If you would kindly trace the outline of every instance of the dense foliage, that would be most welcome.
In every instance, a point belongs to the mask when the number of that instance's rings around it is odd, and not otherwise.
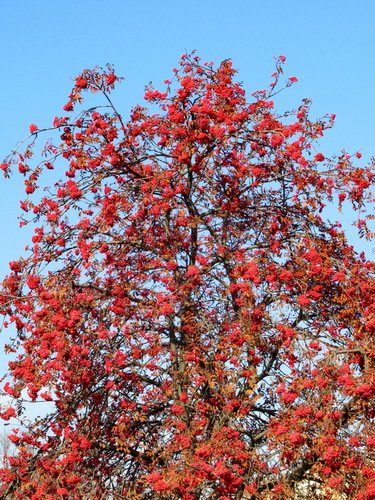
[[[356,167],[360,159],[345,153],[327,160],[316,143],[335,117],[311,120],[307,99],[296,110],[279,115],[274,109],[273,96],[297,80],[293,76],[282,83],[284,57],[279,57],[270,87],[247,98],[229,59],[217,67],[185,54],[163,92],[148,86],[145,95],[151,110],[136,105],[126,121],[112,103],[110,94],[119,79],[111,68],[87,70],[77,77],[63,116],[55,118],[49,135],[59,134],[45,145],[41,158],[35,147],[43,131],[31,124],[30,143],[0,165],[7,176],[15,166],[25,178],[24,221],[36,227],[26,256],[10,263],[10,272],[2,284],[0,302],[6,325],[14,325],[18,335],[6,349],[18,355],[9,365],[11,377],[3,389],[15,402],[1,417],[23,419],[23,401],[54,401],[55,410],[9,436],[18,449],[0,472],[2,499],[185,499],[330,498],[340,493],[342,498],[375,499],[373,412],[374,408],[374,265],[348,245],[339,224],[325,221],[322,213],[327,203],[337,208],[348,202],[360,213],[370,201],[369,188],[374,178],[373,167]],[[85,93],[95,92],[106,104],[79,112]],[[363,236],[372,237],[361,214],[356,223]]]

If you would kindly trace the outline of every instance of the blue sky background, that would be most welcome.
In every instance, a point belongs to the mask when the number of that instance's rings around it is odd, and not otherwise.
[[[32,121],[41,127],[50,125],[54,116],[64,113],[61,108],[72,85],[71,79],[84,68],[113,63],[126,80],[116,94],[115,100],[121,112],[127,113],[129,107],[142,100],[144,85],[152,80],[157,85],[170,76],[182,53],[196,49],[203,59],[218,62],[230,56],[239,70],[239,77],[249,91],[265,87],[274,68],[274,57],[282,54],[287,57],[286,76],[296,75],[300,81],[280,98],[280,109],[295,108],[303,97],[313,98],[312,114],[317,117],[329,112],[337,115],[336,126],[321,143],[323,152],[338,152],[344,147],[351,151],[361,150],[367,160],[375,151],[375,69],[375,3],[371,0],[316,0],[312,2],[268,0],[263,1],[243,0],[192,0],[188,1],[168,0],[107,0],[68,0],[56,1],[0,0],[0,16],[2,20],[0,57],[2,72],[0,83],[0,161],[28,132],[28,126]],[[20,231],[17,222],[19,200],[22,196],[22,182],[16,177],[9,183],[0,180],[1,237],[0,254],[0,275],[5,270],[7,262],[21,253],[27,238],[26,231]],[[353,231],[351,243],[357,244]]]
[[[282,54],[287,57],[286,76],[298,76],[299,82],[286,92],[280,100],[280,109],[296,108],[303,97],[313,98],[312,114],[317,117],[329,112],[337,114],[336,125],[321,143],[322,152],[338,152],[343,148],[353,152],[361,150],[366,160],[375,152],[375,2],[371,0],[316,0],[312,2],[297,0],[231,0],[137,0],[60,0],[0,0],[1,33],[0,54],[2,76],[0,80],[0,162],[17,142],[28,134],[28,125],[32,122],[42,127],[50,125],[54,116],[63,113],[61,109],[72,85],[71,79],[84,68],[114,63],[118,74],[127,77],[114,98],[119,110],[126,114],[131,106],[141,101],[145,85],[152,80],[156,86],[171,74],[182,53],[197,49],[202,59],[218,62],[231,57],[248,92],[266,86],[274,69],[274,57]],[[0,179],[1,238],[0,243],[0,277],[6,273],[8,261],[18,257],[27,241],[27,231],[19,229],[17,221],[19,201],[23,196],[21,179],[16,176],[10,182]],[[371,253],[370,245],[357,241],[355,233],[350,230],[350,243]],[[348,228],[351,215],[348,211],[344,216]]]

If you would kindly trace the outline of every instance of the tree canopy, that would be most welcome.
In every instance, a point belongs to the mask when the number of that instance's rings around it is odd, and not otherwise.
[[[374,179],[373,165],[359,167],[360,155],[343,152],[329,159],[320,151],[318,142],[335,117],[312,120],[307,99],[293,111],[277,113],[273,97],[297,80],[283,77],[284,56],[278,58],[270,86],[247,97],[229,59],[217,66],[185,54],[162,91],[147,86],[145,96],[150,108],[135,106],[126,120],[112,101],[111,91],[120,80],[111,66],[84,71],[76,78],[62,117],[55,117],[51,130],[30,125],[30,140],[0,165],[6,176],[16,169],[24,176],[26,199],[21,202],[23,224],[34,224],[34,234],[26,255],[10,263],[10,272],[1,285],[0,308],[6,326],[13,325],[17,333],[6,349],[17,357],[9,363],[10,379],[3,389],[15,402],[1,417],[23,419],[23,401],[53,401],[55,410],[9,436],[18,449],[0,472],[1,499],[230,499],[335,498],[375,498],[373,417],[374,413],[374,264],[348,244],[340,225],[326,221],[322,214],[327,203],[337,208],[348,202],[359,213],[357,225],[362,236],[371,237],[362,208],[371,202],[369,190]],[[98,107],[83,109],[86,93],[97,93]],[[47,134],[53,136],[39,152],[39,139]]]

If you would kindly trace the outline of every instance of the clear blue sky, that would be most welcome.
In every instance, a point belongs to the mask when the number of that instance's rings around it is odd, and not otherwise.
[[[167,78],[183,52],[197,49],[204,60],[220,61],[230,56],[240,71],[239,76],[249,91],[264,87],[273,69],[273,57],[282,54],[287,56],[286,75],[297,75],[300,82],[282,97],[282,106],[295,107],[303,97],[312,97],[314,116],[336,112],[337,124],[322,144],[323,151],[334,152],[346,148],[350,151],[361,149],[367,159],[375,152],[375,69],[375,2],[371,0],[317,0],[313,2],[269,0],[192,0],[188,1],[168,0],[107,0],[70,0],[56,1],[0,0],[0,16],[2,20],[0,57],[2,72],[0,83],[0,161],[27,132],[28,125],[32,122],[47,127],[54,116],[59,114],[72,84],[71,79],[84,68],[113,63],[126,81],[116,95],[117,106],[126,113],[131,106],[142,99],[144,85],[151,80],[157,84]],[[1,224],[0,271],[4,270],[5,262],[21,253],[27,236],[17,228],[18,199],[22,196],[18,178],[9,183],[0,182]]]
[[[303,96],[313,98],[313,116],[329,113],[337,114],[336,126],[322,143],[322,150],[331,153],[346,148],[350,151],[361,150],[367,160],[375,151],[375,2],[371,0],[317,0],[313,1],[291,0],[189,0],[81,0],[0,0],[1,33],[0,56],[2,75],[0,82],[0,161],[26,133],[30,122],[47,127],[55,115],[59,115],[72,84],[70,79],[84,68],[113,63],[126,80],[115,99],[119,109],[126,113],[130,107],[141,100],[145,84],[153,80],[156,85],[170,76],[171,68],[176,65],[182,53],[196,49],[203,59],[219,62],[226,58],[232,58],[242,80],[249,91],[265,87],[274,68],[273,57],[283,54],[287,57],[286,76],[296,75],[300,82],[286,93],[281,102],[284,109],[296,107]],[[0,245],[0,277],[7,271],[7,262],[19,256],[27,240],[27,232],[19,230],[16,219],[22,191],[20,179],[16,177],[10,182],[0,181],[1,236]],[[362,248],[363,244],[357,242],[352,232],[351,242]]]

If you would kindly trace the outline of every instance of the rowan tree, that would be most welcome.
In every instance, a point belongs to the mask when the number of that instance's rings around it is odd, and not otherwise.
[[[54,411],[10,435],[18,450],[1,471],[1,499],[231,499],[334,498],[375,499],[373,408],[374,384],[374,265],[349,245],[339,224],[325,220],[324,206],[339,207],[348,202],[358,213],[357,225],[362,235],[370,237],[363,211],[370,201],[370,185],[374,179],[373,165],[358,166],[360,154],[343,153],[326,159],[318,142],[335,117],[312,120],[307,99],[295,111],[277,113],[272,99],[297,79],[283,77],[284,57],[278,58],[270,86],[247,97],[229,59],[217,66],[185,54],[162,91],[147,86],[145,96],[150,108],[135,106],[126,120],[112,103],[111,92],[119,80],[112,67],[84,71],[76,78],[62,117],[56,117],[50,130],[30,125],[30,141],[0,165],[7,176],[15,167],[23,175],[27,197],[21,204],[24,215],[20,224],[34,224],[34,235],[25,256],[12,262],[1,289],[1,309],[6,326],[13,325],[17,333],[6,349],[17,357],[9,363],[10,378],[3,389],[15,402],[1,417],[24,417],[23,401],[54,401]],[[96,92],[99,106],[84,110],[84,96]],[[47,132],[51,137],[40,154],[37,143]]]

